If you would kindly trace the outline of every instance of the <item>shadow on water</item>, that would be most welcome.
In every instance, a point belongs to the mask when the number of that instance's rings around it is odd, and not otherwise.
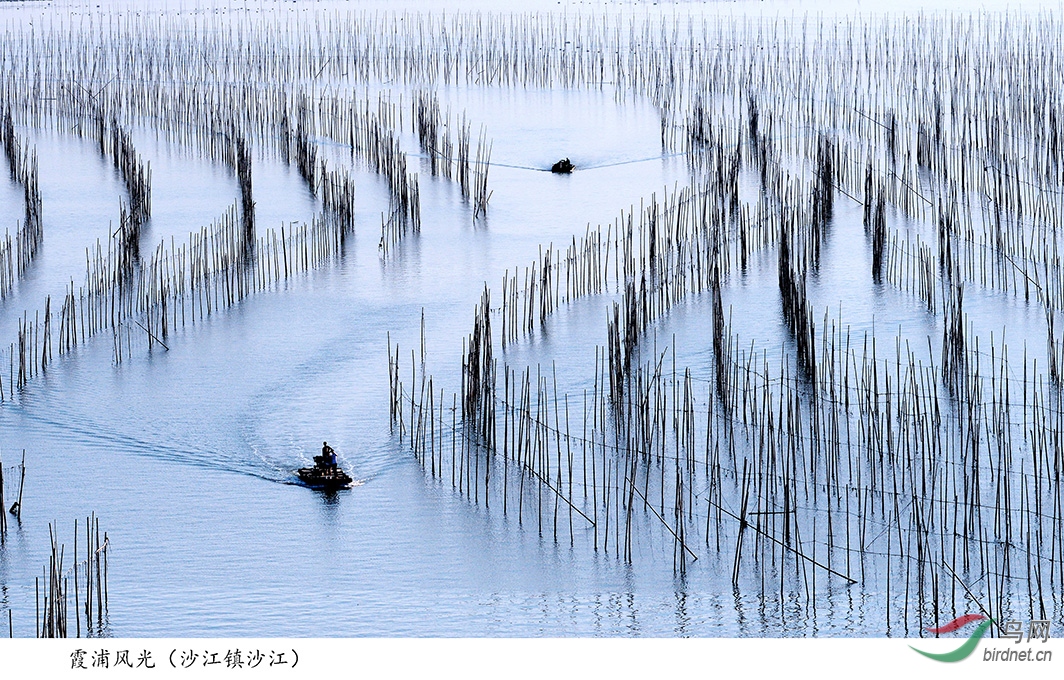
[[[341,494],[345,494],[350,489],[343,489],[341,490],[317,490],[316,492],[320,499],[324,508],[333,508],[339,505],[341,497]]]
[[[688,600],[686,576],[681,575],[676,578],[675,605],[676,620],[675,629],[675,634],[680,637],[689,637],[691,634],[692,618],[688,610]]]

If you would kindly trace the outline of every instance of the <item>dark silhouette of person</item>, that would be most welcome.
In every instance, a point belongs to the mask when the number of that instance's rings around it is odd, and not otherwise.
[[[327,442],[323,442],[322,453],[321,457],[323,466],[333,471],[337,468],[337,462],[336,455],[334,449],[327,444]]]

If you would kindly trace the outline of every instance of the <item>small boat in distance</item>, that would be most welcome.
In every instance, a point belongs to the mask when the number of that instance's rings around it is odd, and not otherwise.
[[[551,172],[557,174],[570,174],[575,168],[574,164],[570,160],[569,158],[564,158],[554,163],[551,168]]]
[[[301,468],[296,471],[299,478],[308,486],[315,489],[334,490],[348,487],[354,480],[335,463],[335,454],[329,455],[324,454],[314,457],[315,465],[311,467]]]

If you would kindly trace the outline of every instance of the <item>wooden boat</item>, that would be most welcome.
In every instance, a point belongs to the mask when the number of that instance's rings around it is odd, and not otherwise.
[[[552,165],[551,172],[557,174],[568,174],[572,172],[575,167],[567,157],[558,161]]]
[[[353,479],[338,466],[326,464],[322,456],[315,456],[315,466],[311,467],[301,468],[296,471],[298,477],[308,486],[315,489],[334,490],[348,487],[352,483]]]

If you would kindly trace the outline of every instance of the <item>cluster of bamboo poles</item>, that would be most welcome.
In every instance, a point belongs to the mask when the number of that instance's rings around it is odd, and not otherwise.
[[[354,184],[347,170],[342,168],[330,170],[324,159],[319,158],[317,147],[312,139],[308,122],[309,114],[302,103],[296,113],[296,122],[294,127],[286,117],[282,118],[280,148],[285,161],[295,166],[311,192],[321,200],[324,210],[339,226],[342,240],[354,226],[355,198]]]
[[[325,138],[348,148],[352,162],[357,160],[370,170],[384,177],[389,191],[389,210],[382,214],[382,234],[379,246],[385,256],[408,233],[419,233],[421,224],[420,189],[417,173],[409,172],[407,156],[402,150],[398,130],[401,126],[401,108],[382,94],[373,102],[370,98],[350,100],[336,96],[330,97],[321,96],[310,105],[308,95],[301,97],[299,112],[303,120]]]
[[[405,385],[400,373],[402,360],[399,347],[388,346],[391,393],[391,421],[400,438],[408,441],[419,461],[433,477],[442,481],[449,477],[453,488],[476,503],[490,507],[494,500],[504,514],[516,512],[520,522],[531,521],[531,513],[541,534],[553,519],[553,533],[556,540],[567,516],[569,540],[575,540],[574,520],[598,532],[594,520],[582,511],[572,494],[576,478],[573,473],[574,453],[567,431],[563,436],[557,400],[552,420],[549,379],[538,374],[535,394],[531,387],[532,372],[526,369],[519,382],[516,374],[507,369],[502,399],[498,396],[495,374],[496,362],[491,355],[490,322],[490,299],[486,290],[476,312],[474,333],[470,336],[463,363],[463,386],[461,394],[453,394],[448,407],[445,391],[436,392],[432,377],[424,372],[424,344],[419,372],[416,353],[410,355],[411,384]],[[496,405],[507,405],[512,398],[513,403],[497,414]],[[412,392],[420,380],[420,399]],[[567,404],[564,417],[567,426],[569,414]],[[557,378],[553,381],[556,397]]]
[[[12,180],[22,188],[25,206],[24,221],[16,227],[14,239],[6,229],[4,239],[0,243],[0,299],[6,298],[12,291],[16,283],[23,275],[35,256],[43,238],[42,214],[42,200],[39,187],[37,158],[35,149],[24,149],[22,140],[15,129],[10,109],[5,109],[0,124],[0,143],[3,147]]]
[[[119,210],[119,227],[115,234],[119,245],[119,271],[124,281],[131,279],[140,259],[140,246],[142,233],[151,215],[151,172],[150,163],[145,163],[134,147],[130,134],[112,117],[108,122],[99,107],[95,107],[90,127],[93,132],[100,154],[110,160],[124,185],[128,202],[123,201]]]
[[[782,234],[797,234],[801,221],[809,215],[808,206],[799,206],[780,216],[775,205],[765,199],[752,206],[736,206],[728,197],[736,191],[733,182],[723,173],[667,193],[661,202],[655,193],[646,203],[625,212],[610,224],[587,230],[582,238],[573,240],[564,251],[550,243],[531,266],[508,271],[503,275],[501,315],[503,344],[515,342],[543,325],[548,317],[560,307],[582,297],[626,290],[638,301],[639,330],[688,294],[708,291],[714,278],[726,277],[737,267],[744,270],[752,254],[778,244]],[[799,261],[807,263],[814,255],[809,239],[800,239]],[[798,189],[781,186],[778,191],[785,196]]]
[[[485,213],[491,193],[487,186],[487,176],[490,165],[491,143],[486,137],[486,131],[482,126],[474,161],[470,164],[470,123],[464,111],[457,122],[456,126],[452,126],[450,111],[442,113],[437,94],[433,91],[418,91],[412,103],[412,131],[417,135],[421,151],[428,157],[431,174],[455,179],[464,199],[473,201],[473,220]],[[456,140],[452,140],[451,135],[456,128]]]
[[[885,279],[901,290],[915,295],[924,302],[929,312],[935,314],[939,303],[939,297],[937,281],[937,259],[933,246],[923,241],[918,234],[911,239],[905,238],[905,235],[894,233],[884,243],[884,261]]]
[[[85,533],[83,537],[84,558],[79,560],[82,553],[78,550],[79,528],[75,519],[72,565],[66,566],[65,545],[58,544],[58,528],[49,524],[51,551],[49,562],[42,575],[36,579],[36,637],[41,638],[68,638],[73,631],[75,637],[103,635],[108,607],[108,555],[110,544],[106,531],[101,534],[99,519],[94,514],[84,520]],[[70,604],[73,604],[74,626],[70,626]]]
[[[198,321],[238,303],[251,294],[272,289],[294,276],[298,276],[338,257],[342,250],[344,226],[319,215],[312,223],[270,228],[249,244],[237,216],[237,209],[234,205],[217,223],[190,234],[187,244],[160,243],[151,258],[141,269],[128,296],[119,295],[109,286],[79,289],[76,300],[72,290],[68,293],[73,312],[69,328],[75,344],[77,332],[81,332],[81,342],[100,330],[110,330],[115,342],[116,362],[123,360],[122,331],[126,331],[126,350],[131,350],[131,337],[137,335],[147,342],[149,351],[155,343],[163,345],[172,331]],[[105,257],[98,248],[87,279],[94,282],[109,281],[108,270],[114,260],[110,251]]]
[[[240,190],[240,212],[245,244],[249,245],[254,242],[256,232],[255,227],[255,206],[252,183],[252,163],[250,150],[245,140],[238,134],[233,134],[233,164]]]
[[[491,196],[491,192],[488,188],[488,174],[492,144],[486,137],[486,131],[482,128],[478,140],[476,157],[472,169],[473,184],[472,189],[473,215],[474,221],[478,216],[486,214],[487,206]]]
[[[591,248],[571,246],[566,257],[551,245],[526,272],[523,290],[516,274],[503,276],[502,342],[517,342],[573,296],[570,281],[593,275],[583,294],[610,292],[619,297],[607,324],[608,347],[597,354],[596,389],[582,422],[594,435],[575,437],[556,415],[571,395],[551,393],[529,370],[510,388],[510,367],[478,368],[472,380],[468,349],[463,362],[462,404],[445,418],[446,393],[411,362],[410,384],[400,377],[398,352],[389,348],[393,423],[434,477],[450,469],[474,470],[472,496],[477,502],[514,493],[507,473],[516,449],[522,499],[527,486],[590,519],[592,533],[612,519],[616,554],[632,560],[632,508],[643,504],[649,523],[662,523],[674,543],[674,567],[681,571],[699,537],[718,550],[734,545],[733,581],[785,588],[785,563],[814,601],[818,573],[847,583],[876,579],[889,617],[899,615],[905,627],[937,623],[943,612],[963,610],[974,580],[979,604],[997,616],[1024,610],[1035,618],[1045,617],[1064,582],[1057,560],[1064,551],[1064,519],[1056,446],[1063,408],[1052,382],[1063,358],[1050,315],[1051,374],[1038,371],[1039,358],[1023,356],[1021,380],[1001,338],[985,352],[965,321],[964,292],[973,285],[1002,288],[1055,311],[1056,233],[1050,221],[1059,199],[998,178],[992,185],[973,175],[975,151],[948,146],[944,123],[919,122],[911,150],[905,110],[886,111],[877,135],[884,147],[859,154],[846,135],[808,134],[780,144],[767,107],[748,99],[744,118],[711,125],[707,112],[692,114],[685,143],[701,181],[616,222]],[[804,280],[820,266],[821,244],[835,224],[836,200],[851,200],[864,213],[874,281],[888,280],[942,316],[941,358],[911,347],[900,332],[885,357],[868,332],[855,348],[839,317],[816,325]],[[746,269],[746,257],[775,248],[781,309],[790,336],[773,362],[767,349],[746,348],[724,320],[720,281]],[[663,372],[665,354],[643,348],[650,325],[692,292],[713,296],[714,373],[697,381],[692,370]],[[590,503],[567,491],[567,475],[600,459],[608,474],[585,489]],[[890,228],[904,219],[924,224],[938,240],[902,247]],[[761,184],[761,198],[751,206],[738,201],[737,183],[748,178]],[[467,386],[477,394],[495,394],[495,404],[467,408]],[[501,397],[482,383],[500,370],[505,377]],[[981,208],[971,200],[977,185],[994,198]],[[471,342],[491,326],[479,311]],[[585,453],[602,437],[603,459]],[[694,396],[702,379],[708,383],[703,403]],[[794,155],[806,170],[793,175]],[[928,187],[927,172],[939,173]]]
[[[456,157],[455,143],[451,134],[452,127],[450,109],[444,114],[441,109],[438,97],[434,91],[418,91],[411,103],[411,118],[413,131],[417,136],[422,153],[428,157],[430,171],[433,176],[442,176],[449,179],[455,174],[462,189],[463,195],[468,195],[469,154],[468,120],[463,116],[458,122],[458,145]]]
[[[5,93],[31,116],[86,109],[86,91],[94,104],[125,116],[147,113],[185,128],[189,118],[206,122],[213,118],[200,107],[208,100],[245,103],[240,114],[249,124],[263,121],[275,95],[254,83],[327,82],[479,83],[506,86],[610,81],[621,97],[633,93],[649,97],[663,111],[663,129],[682,127],[674,120],[691,101],[705,101],[704,111],[727,96],[731,108],[750,107],[786,154],[805,142],[793,129],[808,124],[843,132],[850,144],[873,137],[884,141],[882,159],[898,171],[890,186],[899,191],[896,205],[924,206],[915,169],[937,170],[974,160],[976,148],[990,145],[997,159],[1024,143],[1022,135],[997,135],[1001,112],[1032,128],[1031,141],[1051,150],[1059,146],[1059,106],[1047,87],[1034,100],[985,94],[1009,91],[1002,68],[981,68],[1003,38],[1024,47],[1008,56],[1018,64],[1030,62],[1030,83],[1051,83],[1054,61],[1037,60],[1023,40],[1055,25],[1060,19],[1022,17],[1002,29],[993,21],[981,17],[971,25],[952,17],[923,17],[913,22],[847,19],[829,35],[806,36],[807,23],[797,19],[767,22],[720,17],[644,17],[593,15],[576,18],[460,14],[447,20],[435,16],[350,13],[327,24],[295,25],[281,18],[245,22],[216,18],[210,29],[198,28],[195,40],[182,36],[180,18],[170,15],[109,20],[78,50],[85,26],[60,22],[36,33],[15,35],[6,49],[17,66],[5,81]],[[952,95],[944,99],[937,85],[943,53],[969,56],[972,70],[957,74]],[[1001,180],[1001,193],[1014,196],[1038,194],[999,173],[978,172],[964,180],[973,190]],[[799,55],[782,66],[768,63],[761,47],[767,39],[781,52],[794,49]],[[1029,167],[1043,178],[1060,172],[1054,150]],[[142,77],[103,81],[100,72],[123,74],[130,63],[151,64]],[[912,93],[876,86],[881,73],[888,81],[909,77],[917,84]],[[898,62],[882,48],[888,41],[914,58]],[[570,72],[597,73],[603,80],[564,80]],[[46,77],[57,71],[77,73],[77,80]],[[333,33],[341,25],[351,29],[347,35]],[[29,82],[40,83],[40,91],[27,88]]]
[[[140,206],[150,207],[150,178],[137,182],[136,156],[123,154],[128,137],[125,128],[148,124],[172,141],[197,148],[214,160],[234,165],[233,133],[250,143],[277,149],[282,158],[294,164],[310,188],[340,219],[353,219],[353,187],[344,169],[329,170],[318,160],[315,145],[320,141],[345,143],[374,170],[386,177],[392,197],[389,211],[383,214],[381,248],[385,253],[409,231],[420,231],[420,195],[417,174],[407,170],[406,153],[401,152],[395,108],[382,97],[375,113],[369,100],[329,93],[287,78],[282,81],[250,80],[245,77],[253,68],[234,80],[219,80],[220,72],[211,66],[198,82],[165,84],[138,76],[136,86],[119,76],[102,83],[95,76],[110,60],[99,51],[88,65],[75,49],[60,68],[72,77],[48,96],[26,101],[27,80],[16,74],[0,82],[0,91],[22,106],[16,107],[25,124],[39,128],[51,123],[61,130],[73,129],[98,140],[102,152],[109,150],[129,189],[131,225],[142,224]],[[483,128],[475,155],[471,157],[468,121],[463,114],[463,124],[458,131],[457,180],[464,196],[471,201],[474,218],[485,213],[491,194],[488,184],[491,145]],[[176,66],[181,60],[179,48],[167,55],[158,54],[151,58]],[[22,54],[34,52],[32,44],[16,38],[10,45]],[[438,152],[429,153],[430,164],[438,169]],[[332,59],[324,58],[319,64],[319,76]],[[147,188],[146,201],[141,199],[138,187]],[[295,88],[277,86],[277,82],[296,83]],[[216,55],[211,58],[227,62],[233,57]],[[131,56],[128,52],[118,60],[126,65]],[[181,70],[180,81],[188,80],[188,70]],[[444,176],[450,177],[450,163]],[[445,145],[454,145],[447,136]]]
[[[1060,200],[1059,191],[1045,190],[1047,177],[1026,178],[985,165],[983,156],[976,156],[975,149],[984,148],[988,138],[966,139],[963,147],[950,146],[940,104],[936,110],[937,124],[917,122],[916,150],[903,148],[909,138],[897,112],[890,111],[883,124],[861,111],[859,120],[876,125],[870,132],[889,148],[885,154],[874,148],[857,152],[855,140],[842,135],[832,142],[837,148],[824,150],[822,139],[814,154],[793,142],[811,137],[775,126],[751,98],[746,114],[719,112],[709,115],[697,102],[686,123],[685,149],[697,167],[702,163],[696,152],[702,149],[741,148],[743,163],[761,177],[764,191],[767,164],[781,162],[795,151],[822,168],[825,155],[839,168],[814,173],[822,186],[829,182],[842,196],[864,206],[866,223],[872,236],[873,270],[881,277],[887,240],[885,207],[890,206],[899,218],[933,226],[927,236],[940,238],[940,250],[951,249],[961,276],[980,285],[1038,300],[1056,309],[1060,304],[1056,225]],[[897,282],[904,290],[917,294],[933,309],[933,285],[926,280],[931,251],[914,248],[895,254],[894,265],[924,279],[915,286],[909,277]],[[1010,167],[1019,160],[1007,150],[995,150],[1000,163]],[[900,263],[898,255],[908,257],[913,263]],[[1024,151],[1045,154],[1045,148]],[[858,181],[863,176],[863,191]]]
[[[271,228],[249,241],[235,204],[214,224],[189,234],[188,241],[182,244],[160,242],[151,257],[136,268],[130,280],[124,272],[123,246],[112,237],[105,251],[100,241],[86,251],[86,284],[78,287],[70,283],[58,314],[54,314],[48,297],[43,313],[20,321],[18,339],[10,345],[6,399],[13,400],[27,382],[47,369],[55,346],[60,355],[68,354],[102,331],[112,337],[115,363],[121,363],[133,349],[135,341],[147,343],[149,351],[156,345],[166,348],[167,337],[175,330],[196,322],[240,302],[249,295],[274,288],[292,278],[336,259],[342,251],[344,226],[323,216],[310,223]],[[5,382],[0,376],[0,391]]]
[[[464,362],[462,392],[449,400],[410,353],[410,383],[401,376],[399,347],[389,347],[392,422],[401,440],[408,441],[427,471],[485,506],[494,501],[544,531],[633,560],[634,533],[633,524],[639,517],[660,528],[674,544],[674,567],[681,572],[705,551],[734,550],[733,582],[784,591],[791,573],[814,599],[818,576],[847,583],[876,579],[885,584],[884,604],[908,625],[937,625],[938,616],[965,606],[967,582],[982,579],[980,602],[995,612],[1015,612],[1023,589],[1034,595],[1021,609],[1040,619],[1052,608],[1048,593],[1064,590],[1064,572],[1055,567],[1064,548],[1064,499],[1055,445],[1064,422],[1064,406],[1035,374],[1015,382],[1006,347],[965,347],[956,397],[939,393],[941,370],[896,339],[893,360],[881,356],[876,337],[866,333],[857,344],[841,327],[826,322],[816,344],[815,374],[791,362],[787,347],[774,362],[765,350],[741,350],[741,340],[729,331],[724,396],[689,370],[678,371],[674,347],[631,362],[620,391],[610,385],[605,349],[598,354],[594,392],[583,395],[579,435],[570,429],[571,395],[557,392],[556,375],[484,364],[488,294],[484,295]],[[494,376],[501,368],[504,377],[501,391]]]
[[[151,171],[150,162],[144,162],[134,147],[129,133],[112,118],[108,126],[101,116],[94,127],[97,132],[97,141],[101,154],[110,158],[127,191],[131,229],[139,238],[140,230],[151,216]]]
[[[317,153],[314,130],[323,129],[338,136],[341,131],[355,153],[402,168],[391,175],[409,178],[395,193],[404,222],[420,223],[416,175],[408,175],[396,136],[389,131],[387,144],[371,129],[379,123],[369,115],[368,99],[362,110],[356,105],[342,111],[334,99],[312,112],[307,109],[308,98],[304,95],[277,101],[280,138],[274,141],[281,157],[294,165],[323,206],[323,216],[309,225],[290,225],[256,234],[249,143],[236,117],[212,107],[205,136],[214,157],[232,168],[240,184],[239,229],[235,222],[237,210],[228,211],[216,225],[191,234],[186,245],[159,243],[151,259],[141,257],[142,228],[151,215],[150,166],[136,153],[129,135],[102,97],[66,114],[76,118],[80,133],[93,137],[103,155],[112,161],[126,188],[128,203],[120,206],[119,227],[102,246],[99,242],[86,253],[86,285],[78,287],[71,280],[59,316],[59,352],[63,355],[105,327],[111,333],[116,364],[132,350],[133,337],[141,334],[150,348],[157,344],[165,347],[168,332],[191,318],[230,304],[335,257],[354,228],[354,185],[346,169],[329,169]],[[9,397],[47,367],[53,356],[51,296],[42,309],[20,320],[17,342],[10,343],[7,390],[0,378],[0,393]],[[6,140],[17,145],[8,115]],[[384,146],[391,150],[383,156],[379,153]]]
[[[45,371],[53,358],[51,297],[47,296],[43,314],[39,310],[34,313],[33,319],[29,318],[27,310],[17,322],[17,338],[10,345],[9,356],[8,395],[12,396],[16,388],[21,389],[33,378]],[[2,398],[3,380],[0,376],[0,398]]]

